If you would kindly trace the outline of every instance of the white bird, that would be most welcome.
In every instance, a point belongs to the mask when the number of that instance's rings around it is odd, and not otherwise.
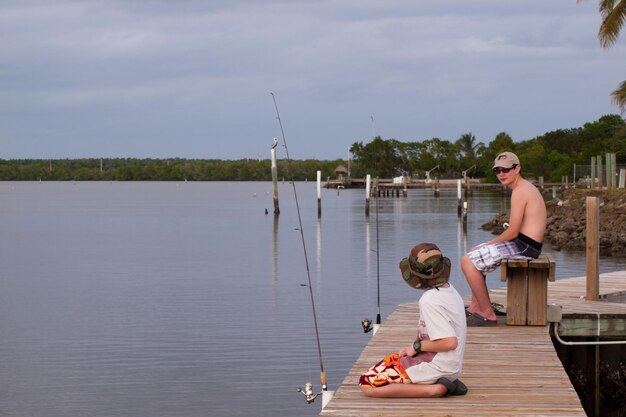
[[[278,141],[276,137],[274,137],[273,140],[273,142],[271,146],[271,149],[273,149],[278,145]]]

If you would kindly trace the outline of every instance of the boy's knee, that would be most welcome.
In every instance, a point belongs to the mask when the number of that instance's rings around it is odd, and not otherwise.
[[[461,268],[465,271],[469,268],[475,268],[473,263],[469,257],[468,255],[463,255],[461,259]]]
[[[368,396],[368,397],[372,395],[373,391],[373,388],[371,387],[360,384],[359,383],[359,387],[364,394],[364,395]]]

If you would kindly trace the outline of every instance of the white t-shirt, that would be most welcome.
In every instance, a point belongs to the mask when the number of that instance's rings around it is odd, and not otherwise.
[[[450,337],[456,337],[458,342],[455,350],[444,352],[421,352],[414,357],[404,357],[400,359],[402,364],[413,383],[431,384],[441,377],[447,377],[453,380],[457,379],[461,373],[467,331],[464,304],[462,298],[450,283],[448,287],[435,288],[425,291],[419,301],[420,317],[417,337],[426,340],[435,340]]]

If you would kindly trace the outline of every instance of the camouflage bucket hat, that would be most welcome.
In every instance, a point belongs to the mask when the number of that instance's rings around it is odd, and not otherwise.
[[[438,287],[448,282],[450,273],[451,265],[450,259],[443,256],[437,245],[430,243],[420,243],[412,248],[410,255],[400,261],[400,268],[402,276],[406,283],[412,287],[418,289],[425,289]]]

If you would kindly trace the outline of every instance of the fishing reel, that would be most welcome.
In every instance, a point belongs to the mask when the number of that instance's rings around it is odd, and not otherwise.
[[[363,332],[366,333],[368,333],[373,330],[372,322],[371,319],[367,318],[366,318],[362,320],[361,324],[363,328]]]
[[[313,389],[313,384],[309,382],[306,382],[303,387],[296,388],[298,389],[296,390],[304,395],[305,395],[307,403],[309,404],[313,403],[318,396],[322,394],[322,392],[320,392],[316,394],[314,394]]]

